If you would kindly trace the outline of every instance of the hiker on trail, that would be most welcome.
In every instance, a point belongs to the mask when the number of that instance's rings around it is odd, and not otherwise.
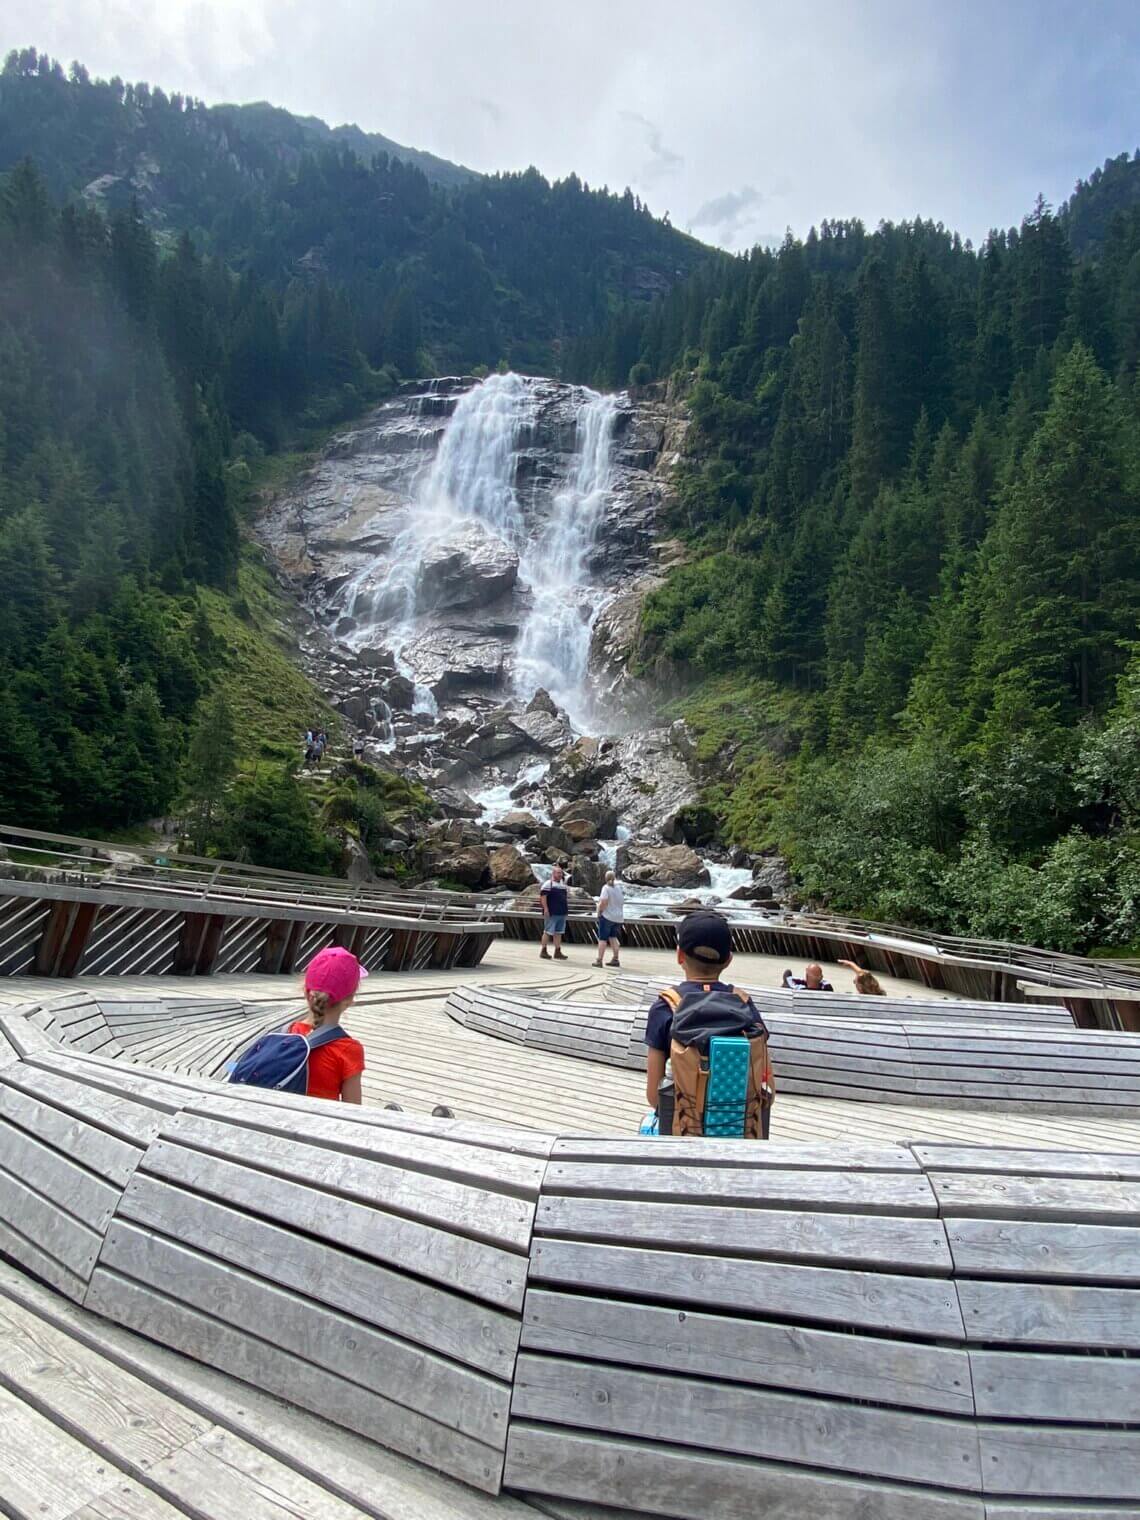
[[[767,1056],[767,1031],[751,998],[720,979],[733,958],[732,930],[728,921],[716,912],[705,910],[689,913],[677,927],[677,960],[683,971],[683,980],[664,990],[648,1009],[645,1037],[647,1048],[646,1097],[653,1110],[658,1110],[661,1084],[672,1056],[677,1109],[661,1133],[700,1134],[703,1115],[696,1110],[695,1100],[700,1083],[701,1060],[694,1045],[688,1052],[673,1042],[674,1020],[683,1016],[691,1023],[693,1013],[706,1016],[710,1024],[721,1023],[725,1031],[738,1020],[740,1028],[731,1031],[764,1040],[763,1046],[753,1046],[759,1057],[749,1081],[749,1106],[744,1133],[752,1139],[767,1135],[766,1113],[771,1104],[774,1084]],[[689,1064],[684,1072],[677,1067],[681,1060]]]
[[[363,760],[365,748],[363,736],[357,735],[353,742],[353,757],[358,762]]]
[[[306,969],[303,989],[310,1016],[290,1025],[288,1033],[308,1036],[340,1026],[342,1017],[354,1000],[361,979],[369,974],[348,949],[331,946],[318,952]],[[365,1052],[360,1042],[342,1031],[342,1035],[311,1050],[309,1058],[307,1096],[357,1104],[362,1103],[361,1076],[365,1066]]]
[[[541,887],[540,900],[544,917],[544,928],[541,940],[540,958],[551,959],[547,947],[549,939],[553,944],[553,958],[564,960],[569,959],[562,951],[562,940],[566,931],[568,914],[568,892],[562,865],[553,866],[550,880]]]
[[[828,992],[834,992],[832,984],[824,979],[822,967],[817,963],[812,963],[806,966],[803,979],[795,977],[790,969],[783,972],[782,984],[784,988]]]
[[[874,974],[868,970],[861,968],[857,963],[847,960],[841,960],[837,963],[854,972],[854,989],[857,994],[886,996],[886,992]]]
[[[603,957],[607,944],[611,952],[611,958],[607,965],[619,968],[620,933],[624,918],[624,888],[617,882],[614,870],[607,870],[597,905],[597,957],[593,965],[600,968],[603,964]]]

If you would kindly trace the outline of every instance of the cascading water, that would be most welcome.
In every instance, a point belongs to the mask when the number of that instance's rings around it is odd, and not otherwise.
[[[591,702],[585,683],[593,618],[599,609],[596,589],[590,586],[587,560],[602,520],[612,484],[613,433],[619,404],[615,396],[590,393],[578,414],[575,462],[568,482],[554,496],[551,513],[542,529],[527,546],[520,560],[520,577],[529,587],[534,601],[520,638],[515,677],[516,691],[525,699],[543,686],[566,711],[579,732],[589,724]]]
[[[354,620],[389,623],[397,668],[415,681],[407,656],[420,599],[425,563],[435,546],[448,543],[464,523],[475,519],[516,549],[520,549],[525,531],[514,484],[518,438],[527,414],[527,387],[520,375],[495,373],[460,397],[431,464],[416,487],[410,521],[392,543],[384,576],[376,583],[372,566],[361,572],[346,594],[346,612]],[[414,712],[434,716],[439,710],[428,687],[415,683]]]

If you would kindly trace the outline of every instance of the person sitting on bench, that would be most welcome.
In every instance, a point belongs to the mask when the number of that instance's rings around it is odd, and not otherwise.
[[[811,963],[806,966],[803,978],[795,977],[790,969],[783,972],[782,984],[784,988],[828,992],[834,992],[833,985],[824,978],[822,966],[817,963]]]

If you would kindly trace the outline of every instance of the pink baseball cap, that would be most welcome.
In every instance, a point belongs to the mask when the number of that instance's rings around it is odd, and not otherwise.
[[[342,947],[330,946],[319,951],[306,968],[304,986],[306,991],[324,991],[335,1004],[345,1000],[355,995],[362,978],[366,978],[369,973],[351,952]]]

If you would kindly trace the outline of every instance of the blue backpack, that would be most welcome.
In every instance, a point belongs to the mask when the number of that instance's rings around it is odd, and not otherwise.
[[[240,1056],[229,1073],[230,1083],[304,1095],[308,1085],[308,1064],[310,1051],[349,1036],[339,1025],[322,1027],[309,1036],[295,1033],[271,1033],[259,1037]]]

